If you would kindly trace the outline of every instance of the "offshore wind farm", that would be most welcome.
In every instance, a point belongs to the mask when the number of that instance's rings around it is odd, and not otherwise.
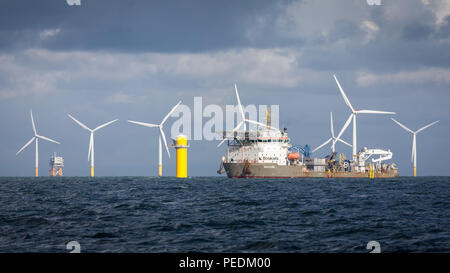
[[[222,158],[218,172],[220,174],[225,170],[229,178],[300,178],[315,177],[338,178],[390,178],[399,176],[397,165],[393,163],[385,163],[393,158],[393,152],[389,149],[382,149],[378,147],[362,147],[358,152],[356,118],[358,114],[376,114],[393,115],[397,113],[377,110],[357,110],[352,105],[336,76],[332,76],[345,103],[351,110],[350,115],[336,137],[335,135],[333,115],[330,111],[330,125],[331,137],[310,152],[305,149],[293,151],[294,146],[287,134],[287,128],[279,129],[272,125],[270,111],[266,110],[266,124],[247,118],[238,91],[237,84],[234,84],[234,93],[236,97],[239,122],[235,128],[229,131],[220,131],[216,132],[224,138],[217,144],[218,149],[222,144],[227,143],[227,153]],[[142,126],[159,129],[158,144],[158,176],[162,176],[162,139],[169,159],[170,153],[163,127],[169,118],[181,103],[180,100],[163,118],[159,124],[131,120],[127,122]],[[187,136],[181,135],[172,138],[177,149],[177,177],[187,177]],[[94,133],[119,120],[115,119],[91,129],[72,115],[68,114],[69,118],[76,122],[82,128],[90,132],[88,155],[88,161],[90,161],[90,176],[94,178]],[[391,117],[394,122],[413,135],[412,157],[413,167],[413,176],[416,176],[417,155],[416,148],[416,134],[437,123],[436,121],[423,127],[416,131],[411,130]],[[17,155],[35,140],[36,148],[35,176],[38,176],[38,138],[59,144],[60,143],[46,137],[41,136],[37,133],[32,112],[30,111],[32,125],[35,136],[18,151]],[[343,153],[337,153],[335,145],[339,142],[352,148],[352,154],[349,160]],[[322,158],[310,155],[318,151],[331,141],[331,153]],[[341,139],[342,135],[353,121],[352,145]],[[256,125],[256,130],[250,130],[249,124]]]
[[[85,0],[35,1],[17,0],[0,2],[0,252],[103,252],[178,253],[184,260],[214,252],[224,256],[270,258],[273,268],[226,268],[211,262],[211,268],[186,268],[178,261],[164,262],[164,255],[149,255],[145,267],[163,268],[167,271],[273,271],[285,256],[296,269],[302,260],[296,253],[404,253],[409,252],[450,253],[450,171],[447,157],[450,153],[450,3],[446,0],[384,0],[306,1],[302,0],[246,1],[205,0],[127,1]],[[289,252],[294,255],[272,255]]]

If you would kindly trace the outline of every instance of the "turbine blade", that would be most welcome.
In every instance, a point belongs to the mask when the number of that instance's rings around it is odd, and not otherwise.
[[[115,120],[110,121],[99,126],[94,129],[93,131],[95,131],[105,127],[117,121],[119,119],[115,119]]]
[[[434,122],[433,122],[423,127],[416,131],[416,134],[425,129],[439,122],[439,120]]]
[[[337,84],[342,96],[343,96],[344,100],[347,105],[352,111],[353,113],[354,111],[354,109],[351,104],[345,93],[340,84],[336,76],[334,74],[333,76]]]
[[[170,159],[170,154],[167,143],[165,135],[162,129],[162,127],[159,127],[161,135],[162,135],[162,138],[167,152]]]
[[[169,117],[181,103],[182,101],[180,100],[171,110],[164,118],[160,124],[161,127]]]
[[[225,138],[216,146],[219,147],[225,142],[226,139],[227,141],[227,138]]]
[[[69,114],[67,115],[72,119],[79,125],[83,128],[89,131],[93,131],[85,125]]]
[[[414,134],[415,133],[404,125],[399,122],[393,118],[390,119],[392,120],[396,123],[401,127],[407,131]]]
[[[241,104],[240,98],[238,92],[237,86],[235,83],[235,91],[238,103],[238,106],[242,119],[245,120],[245,116],[242,105]]]
[[[260,126],[263,127],[268,127],[264,124],[256,121],[246,119],[245,121],[249,123],[255,124]]]
[[[351,114],[350,115],[348,119],[344,125],[336,138],[339,139],[340,139],[340,138],[343,133],[347,128],[351,122],[351,121],[353,117],[353,113]]]
[[[33,113],[32,115],[32,110],[30,110],[30,114],[32,123],[32,127],[35,135],[37,135],[37,132],[36,127],[34,122]]]
[[[136,121],[128,120],[128,122],[136,124],[143,126],[152,128],[155,127],[159,127],[159,125],[155,124],[140,122]]]
[[[356,112],[359,114],[397,114],[394,112],[378,111],[376,110],[357,110]]]
[[[332,112],[331,111],[330,114],[330,121],[331,125],[330,129],[331,127],[331,132],[332,138],[335,138],[334,133],[333,117]]]
[[[56,141],[46,137],[40,135],[36,136],[41,139],[46,140],[50,142],[57,143],[55,144],[60,144],[60,143]]]
[[[239,128],[240,128],[240,125],[241,127],[243,123],[244,125],[244,121],[242,121],[232,130],[235,131]]]
[[[32,137],[18,152],[15,154],[17,155],[22,151],[34,141],[36,137]]]
[[[413,141],[412,150],[411,157],[411,161],[412,163],[415,155],[416,150],[415,152],[416,142],[416,137],[417,136],[413,135]]]
[[[327,144],[333,139],[331,138],[330,138],[325,142],[323,143],[312,151],[312,153],[313,153],[318,150],[320,149]]]
[[[346,145],[350,147],[352,147],[352,145],[339,138],[340,139],[336,139],[336,140],[341,142]]]

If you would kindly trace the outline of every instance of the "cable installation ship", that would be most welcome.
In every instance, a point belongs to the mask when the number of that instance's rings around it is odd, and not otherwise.
[[[223,138],[219,145],[227,142],[226,156],[222,157],[221,166],[217,173],[222,174],[224,169],[229,178],[296,178],[317,177],[340,178],[390,178],[399,176],[398,169],[395,163],[388,164],[383,162],[392,158],[391,150],[362,148],[358,153],[354,153],[353,160],[347,160],[344,154],[337,154],[334,150],[334,144],[338,141],[345,142],[338,138],[349,124],[345,125],[338,137],[334,137],[333,126],[332,124],[332,153],[324,158],[311,158],[308,145],[304,147],[291,144],[286,127],[282,130],[270,126],[270,111],[266,111],[266,124],[247,119],[244,114],[236,86],[235,87],[236,95],[238,102],[238,106],[242,119],[235,129],[228,131],[218,132]],[[246,124],[257,124],[257,130],[246,130]],[[330,138],[326,143],[322,144],[319,148],[330,142]],[[243,126],[244,131],[236,131]]]
[[[223,133],[227,139],[228,148],[226,156],[223,157],[221,167],[218,173],[222,173],[224,169],[229,178],[290,178],[313,177],[337,177],[348,178],[352,177],[387,178],[398,176],[398,170],[395,163],[388,164],[381,162],[392,158],[392,153],[388,150],[363,148],[357,155],[357,164],[345,159],[345,155],[341,154],[337,157],[337,153],[334,152],[325,158],[316,158],[306,157],[304,152],[295,152],[286,131],[287,130],[279,131],[269,130],[262,130],[242,132],[235,132],[231,131]],[[377,158],[372,158],[372,162],[367,162],[369,158],[376,155],[380,156]]]

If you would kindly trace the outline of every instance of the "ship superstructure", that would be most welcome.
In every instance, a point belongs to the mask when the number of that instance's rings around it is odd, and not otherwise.
[[[265,129],[267,130],[261,130],[241,132],[237,132],[229,131],[225,132],[224,137],[228,139],[227,160],[229,162],[242,163],[242,162],[261,163],[271,163],[279,165],[287,165],[288,161],[287,154],[288,156],[288,149],[291,147],[290,140],[287,135],[287,132],[283,132]]]

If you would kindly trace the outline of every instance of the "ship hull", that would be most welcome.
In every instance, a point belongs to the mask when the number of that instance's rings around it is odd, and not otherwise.
[[[266,163],[255,163],[251,164],[241,163],[224,163],[223,165],[228,177],[231,178],[306,178],[310,177],[329,178],[366,178],[370,175],[366,172],[325,172],[308,170],[305,166],[293,165],[295,166],[281,166],[276,164]],[[389,178],[398,177],[398,170],[392,170],[388,172],[374,172],[374,178]]]

